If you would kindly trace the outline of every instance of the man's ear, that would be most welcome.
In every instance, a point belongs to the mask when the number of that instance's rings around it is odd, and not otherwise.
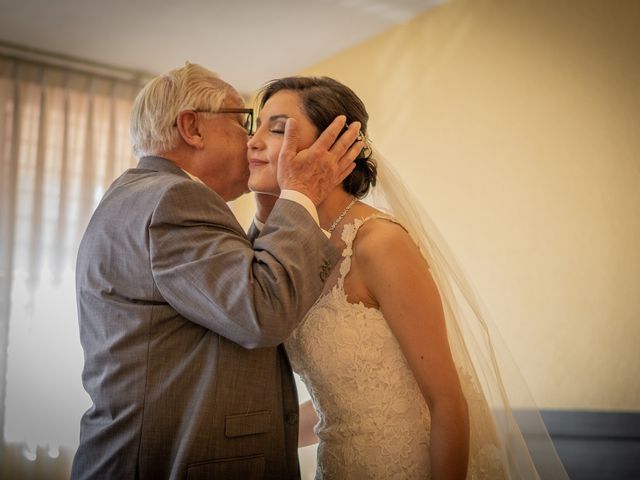
[[[203,147],[203,139],[200,133],[198,122],[198,114],[192,110],[184,110],[179,113],[176,121],[176,125],[181,136],[185,143],[193,147],[198,148]]]

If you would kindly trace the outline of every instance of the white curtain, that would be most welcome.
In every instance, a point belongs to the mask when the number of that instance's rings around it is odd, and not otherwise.
[[[68,478],[71,458],[78,442],[80,416],[90,404],[80,380],[83,358],[79,340],[74,287],[74,266],[78,241],[95,206],[114,177],[135,163],[131,154],[128,128],[131,105],[141,83],[0,56],[0,422],[4,445],[0,453],[0,478]]]

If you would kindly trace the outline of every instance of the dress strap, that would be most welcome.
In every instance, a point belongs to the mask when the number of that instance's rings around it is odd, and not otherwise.
[[[381,219],[390,221],[399,225],[402,227],[402,224],[394,218],[388,215],[380,213],[375,213],[363,218],[357,218],[351,223],[345,225],[342,231],[341,238],[345,245],[342,255],[343,259],[340,265],[339,276],[337,281],[337,285],[340,289],[344,289],[344,279],[349,272],[351,267],[351,258],[353,254],[353,243],[361,226],[368,221],[374,219]]]

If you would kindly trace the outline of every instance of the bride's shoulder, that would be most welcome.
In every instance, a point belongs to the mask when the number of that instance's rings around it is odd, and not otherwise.
[[[363,258],[385,255],[402,255],[416,247],[409,234],[401,224],[391,217],[381,212],[377,211],[366,217],[359,220],[361,223],[355,240],[353,246],[354,255]]]
[[[399,224],[386,218],[372,218],[362,224],[352,248],[353,262],[353,269],[358,271],[358,275],[370,291],[373,298],[378,298],[377,295],[381,293],[378,289],[380,284],[388,285],[388,282],[402,278],[423,260],[419,250],[406,230]]]

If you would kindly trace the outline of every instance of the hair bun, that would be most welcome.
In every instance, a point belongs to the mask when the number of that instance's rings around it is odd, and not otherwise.
[[[372,186],[375,186],[377,173],[377,165],[375,161],[371,156],[371,152],[363,150],[363,152],[354,161],[356,165],[352,172],[343,182],[344,190],[360,199],[366,195]]]

